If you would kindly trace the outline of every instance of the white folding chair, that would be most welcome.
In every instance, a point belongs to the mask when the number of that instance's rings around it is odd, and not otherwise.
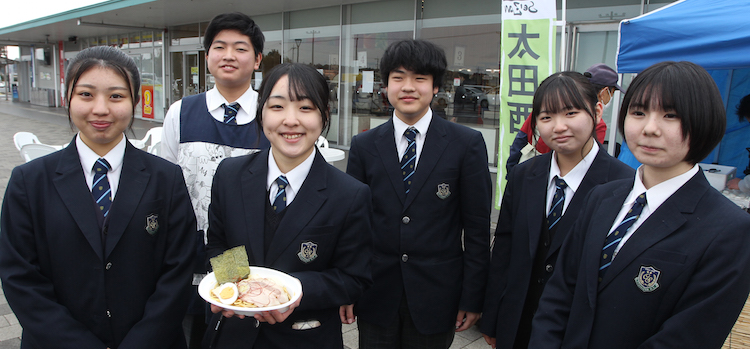
[[[23,146],[27,144],[41,144],[41,143],[36,135],[30,132],[16,132],[13,137],[14,143],[19,152]]]
[[[327,139],[323,136],[321,135],[316,142],[316,144],[318,147],[319,148],[329,148],[329,144]]]
[[[161,152],[161,146],[160,142],[155,142],[157,143],[151,143],[153,144],[148,147],[148,152],[155,155],[160,156]]]
[[[21,157],[27,162],[54,152],[57,150],[52,146],[44,144],[37,144],[34,143],[30,144],[26,144],[20,149]]]
[[[147,132],[143,139],[139,140],[135,139],[133,140],[129,140],[131,144],[137,148],[141,149],[145,149],[150,138],[150,144],[154,144],[160,141],[163,127],[153,127]]]

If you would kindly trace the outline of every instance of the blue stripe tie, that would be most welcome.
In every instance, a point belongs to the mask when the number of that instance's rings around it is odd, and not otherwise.
[[[567,188],[567,183],[562,179],[556,176],[554,177],[556,189],[552,202],[552,205],[546,219],[548,229],[551,233],[553,229],[563,216],[563,211],[565,199],[565,188]]]
[[[273,206],[274,211],[278,214],[282,212],[287,206],[287,202],[286,189],[289,183],[285,176],[281,175],[276,179],[276,183],[278,187],[278,191],[274,199]]]
[[[95,163],[93,167],[94,174],[94,178],[92,186],[92,195],[104,217],[107,218],[112,202],[110,185],[107,176],[107,172],[111,170],[111,167],[107,161],[103,158],[99,158]]]
[[[239,103],[235,102],[228,105],[226,104],[222,104],[222,107],[224,107],[224,123],[227,124],[237,125],[236,119],[236,116],[240,107]]]
[[[417,129],[413,127],[408,127],[404,134],[408,141],[408,146],[401,159],[401,167],[403,179],[405,193],[408,194],[412,183],[411,177],[415,173],[416,151],[416,135],[419,133]]]
[[[606,271],[611,264],[613,260],[616,248],[622,240],[623,236],[627,233],[632,226],[638,219],[646,203],[646,194],[645,192],[639,195],[621,223],[606,237],[602,251],[602,258],[600,262],[599,275],[599,282],[601,282]]]

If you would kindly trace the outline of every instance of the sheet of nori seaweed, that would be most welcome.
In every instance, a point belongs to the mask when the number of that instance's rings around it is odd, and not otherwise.
[[[228,250],[221,254],[210,259],[210,262],[218,284],[221,284],[229,282],[237,282],[248,277],[249,275],[249,264],[245,246],[241,245]]]

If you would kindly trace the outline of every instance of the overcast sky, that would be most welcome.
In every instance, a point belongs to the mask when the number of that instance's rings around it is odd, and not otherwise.
[[[2,0],[2,11],[0,11],[0,28],[4,28],[10,26],[74,9],[105,1],[103,0],[67,0],[63,1],[57,0]],[[9,58],[14,59],[18,58],[17,50],[12,49],[8,51]]]
[[[2,0],[2,11],[0,11],[0,28],[2,28],[55,14],[101,2],[104,0],[8,0]]]

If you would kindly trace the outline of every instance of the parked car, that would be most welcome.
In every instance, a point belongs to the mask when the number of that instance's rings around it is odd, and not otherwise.
[[[466,86],[458,86],[456,90],[454,99],[455,103],[463,106],[468,104],[472,105],[475,110],[477,105],[484,109],[488,108],[489,102],[487,95],[478,87]]]

